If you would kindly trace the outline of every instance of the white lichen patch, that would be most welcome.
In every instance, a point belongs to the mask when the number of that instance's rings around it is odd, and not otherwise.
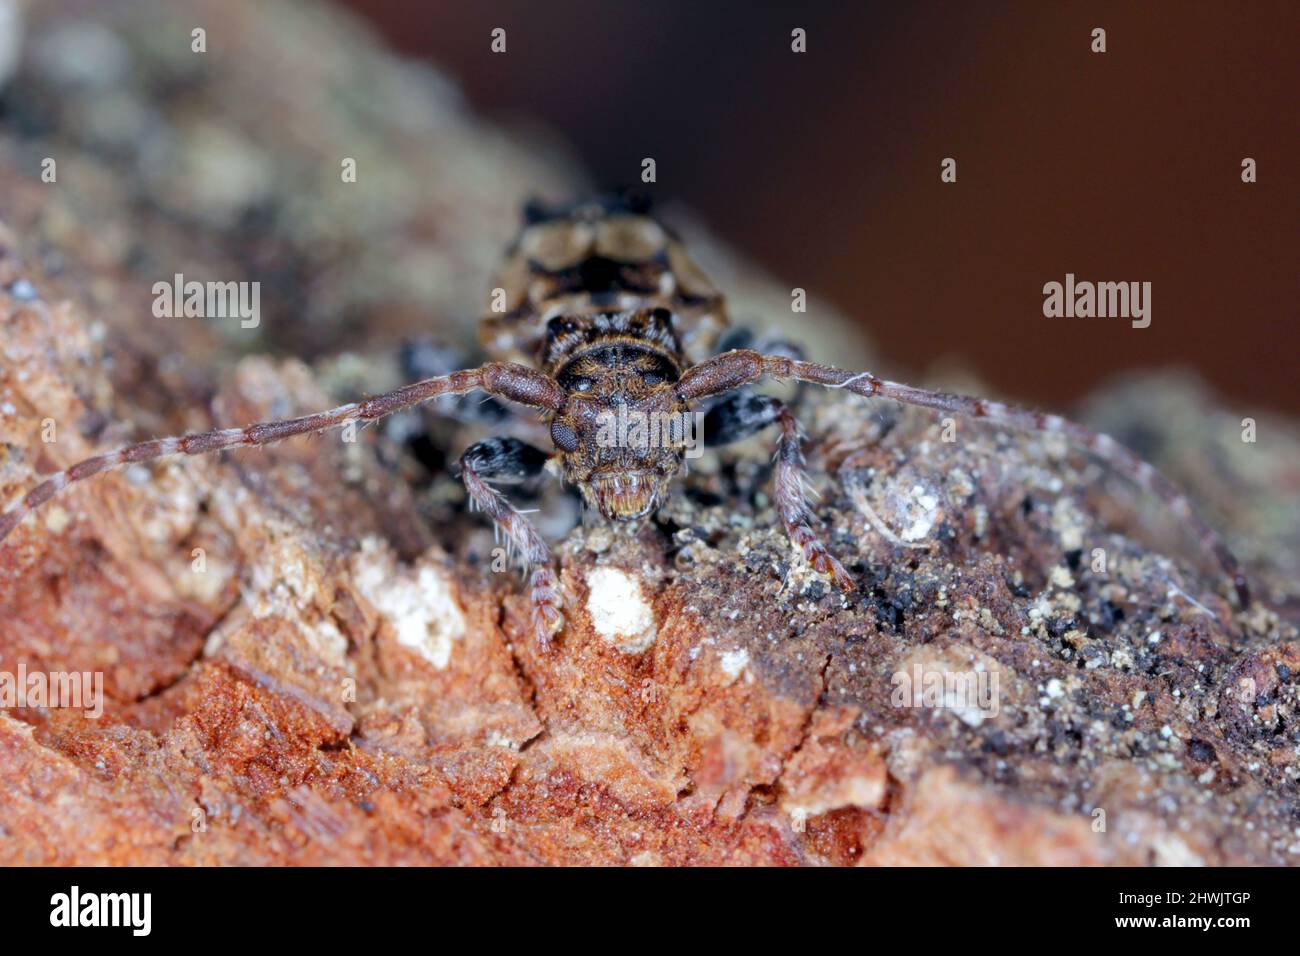
[[[886,784],[883,762],[878,773],[873,767],[871,772],[847,775],[827,782],[812,793],[802,794],[799,799],[783,800],[781,806],[794,820],[803,820],[845,807],[856,807],[866,809],[876,809],[883,805],[886,792]]]
[[[1163,867],[1200,867],[1206,865],[1204,859],[1199,855],[1178,836],[1166,833],[1161,835],[1151,842],[1155,865]]]
[[[1053,530],[1058,536],[1063,550],[1069,551],[1082,549],[1085,520],[1075,503],[1068,497],[1057,498],[1053,506],[1051,522]]]
[[[946,477],[946,485],[949,503],[956,507],[963,506],[976,491],[976,486],[972,477],[963,470],[959,468],[948,473]]]
[[[312,556],[307,553],[287,523],[267,521],[270,541],[254,552],[254,557],[248,568],[245,589],[245,599],[252,609],[254,617],[297,616],[288,612],[300,612],[315,600],[318,571]]]
[[[131,483],[148,490],[147,497],[140,510],[138,526],[143,536],[149,540],[161,544],[169,544],[181,540],[193,530],[201,498],[198,487],[186,468],[173,462],[152,472],[138,465],[127,469],[125,474]],[[136,468],[143,472],[143,480],[136,477]]]
[[[914,542],[925,538],[934,526],[938,516],[939,496],[918,483],[911,488],[903,503],[904,526],[898,536],[905,541]]]
[[[52,534],[60,534],[67,526],[70,519],[69,513],[61,506],[57,504],[51,504],[45,511],[44,522],[46,527]]]
[[[319,560],[305,548],[289,523],[276,520],[268,520],[263,524],[269,533],[267,543],[253,551],[241,588],[244,603],[253,619],[276,618],[298,623],[322,660],[336,667],[346,667],[347,639],[330,619],[320,614],[320,607],[327,605],[333,599],[322,592],[324,576]],[[206,647],[209,655],[215,654],[227,636],[227,631],[219,626],[209,637]],[[219,578],[224,574],[224,569],[210,568],[203,573]],[[238,626],[238,615],[229,619],[232,629]]]
[[[292,522],[260,514],[256,524],[262,535],[255,546],[247,550],[248,559],[240,581],[241,605],[209,632],[204,652],[209,658],[220,653],[231,636],[238,633],[249,620],[273,619],[295,624],[314,653],[328,666],[346,669],[348,640],[324,611],[335,600],[320,558],[304,544]],[[177,592],[192,597],[212,596],[223,590],[235,570],[229,561],[196,547],[185,555],[184,571],[174,579]],[[232,495],[219,491],[211,499],[223,522],[238,522],[237,513],[247,518],[249,510],[242,491]]]
[[[589,571],[586,577],[589,592],[587,607],[594,629],[606,641],[624,653],[637,654],[644,652],[654,643],[657,631],[653,610],[645,598],[639,581],[620,569],[609,567],[597,567]]]
[[[1050,573],[1050,582],[1055,588],[1068,589],[1074,587],[1075,581],[1067,567],[1059,565],[1054,567]]]
[[[720,655],[720,664],[723,671],[727,676],[730,682],[734,682],[749,664],[749,652],[743,648],[725,652]]]
[[[353,564],[353,578],[358,590],[388,621],[398,642],[416,651],[437,668],[444,669],[448,666],[454,644],[466,633],[466,621],[451,580],[442,568],[424,559],[413,567],[400,567],[392,555],[377,539],[367,538]]]

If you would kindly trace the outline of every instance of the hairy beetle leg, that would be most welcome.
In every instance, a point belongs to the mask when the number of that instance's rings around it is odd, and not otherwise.
[[[773,424],[779,424],[781,432],[777,447],[774,480],[774,503],[788,537],[807,563],[818,573],[832,577],[840,588],[847,592],[855,590],[854,582],[842,565],[819,540],[812,528],[813,516],[808,505],[798,422],[784,402],[771,396],[741,392],[728,397],[709,410],[704,422],[705,442],[718,446],[739,441]]]

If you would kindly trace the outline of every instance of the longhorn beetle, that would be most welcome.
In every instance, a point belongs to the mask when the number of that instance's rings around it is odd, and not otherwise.
[[[849,573],[818,539],[806,500],[798,423],[787,404],[743,389],[765,378],[789,379],[971,417],[1014,428],[1061,433],[1161,500],[1190,527],[1230,577],[1242,608],[1250,601],[1244,576],[1221,538],[1200,519],[1176,487],[1116,441],[1066,419],[975,397],[942,393],[754,348],[717,349],[728,323],[722,296],[674,236],[636,198],[621,196],[552,209],[529,205],[524,228],[510,249],[498,279],[505,307],[480,322],[481,341],[492,361],[475,368],[429,377],[384,394],[303,417],[147,441],[84,460],[42,481],[0,518],[1,541],[31,512],[74,483],[119,466],[171,455],[191,455],[267,443],[356,422],[367,423],[436,398],[478,391],[541,411],[555,449],[553,455],[514,438],[493,438],[471,445],[458,460],[457,470],[470,498],[504,533],[531,571],[531,627],[542,649],[563,626],[562,603],[551,551],[526,516],[514,508],[492,483],[529,478],[549,466],[580,491],[586,506],[615,521],[640,521],[664,501],[687,446],[684,422],[696,404],[713,398],[704,426],[714,445],[738,441],[772,425],[777,431],[773,500],[785,530],[802,559],[847,592],[855,588]],[[670,423],[664,440],[653,440],[649,429],[611,441],[606,426],[615,411]]]

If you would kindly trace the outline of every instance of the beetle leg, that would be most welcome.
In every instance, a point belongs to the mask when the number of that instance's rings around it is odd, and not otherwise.
[[[775,458],[774,503],[789,538],[808,563],[819,573],[831,576],[844,591],[853,591],[855,587],[851,578],[841,564],[823,545],[812,529],[813,515],[807,503],[807,494],[798,423],[793,414],[781,401],[771,396],[741,393],[724,400],[710,410],[705,419],[704,427],[706,444],[725,445],[745,438],[772,424],[778,424],[781,430]]]
[[[530,585],[531,623],[535,639],[542,650],[548,649],[551,638],[563,627],[562,600],[550,549],[527,517],[514,508],[506,498],[490,484],[489,480],[518,481],[541,474],[548,457],[546,452],[513,438],[491,438],[470,446],[459,459],[456,468],[474,504],[487,515],[505,535],[525,566],[532,568]]]

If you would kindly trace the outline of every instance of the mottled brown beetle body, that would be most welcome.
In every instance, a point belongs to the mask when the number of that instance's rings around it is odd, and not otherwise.
[[[684,370],[710,356],[728,323],[723,296],[694,261],[680,241],[634,202],[616,198],[552,212],[530,207],[529,222],[511,246],[496,281],[505,294],[505,313],[486,316],[481,322],[480,339],[490,357],[537,366],[561,385],[569,399],[550,426],[562,476],[577,487],[587,505],[613,521],[645,518],[662,501],[681,464],[682,442],[636,444],[599,442],[601,423],[621,405],[642,418],[680,421],[690,409],[672,390]]]
[[[619,434],[614,441],[602,430],[617,414],[682,422],[697,404],[710,399],[708,441],[717,447],[773,426],[777,433],[771,502],[800,558],[847,593],[856,587],[850,575],[818,539],[806,495],[798,424],[791,410],[775,397],[747,393],[744,387],[769,378],[788,379],[989,421],[1003,427],[1059,433],[1151,492],[1179,516],[1231,579],[1242,607],[1250,602],[1245,580],[1224,541],[1200,519],[1178,489],[1117,442],[1066,419],[987,399],[920,388],[793,357],[741,347],[714,354],[727,320],[722,296],[691,259],[679,241],[635,204],[619,198],[547,213],[534,210],[506,259],[498,284],[506,308],[483,319],[480,332],[491,363],[423,379],[378,396],[298,418],[147,441],[86,459],[48,477],[0,516],[0,541],[13,532],[28,514],[76,482],[132,462],[258,445],[356,422],[367,422],[445,396],[482,392],[541,412],[556,450],[553,454],[510,437],[480,441],[463,453],[456,466],[471,501],[496,524],[531,571],[531,628],[542,647],[563,627],[563,599],[550,549],[525,515],[512,506],[493,484],[535,476],[553,461],[562,477],[578,488],[587,506],[615,521],[647,518],[662,501],[688,447],[683,429]]]
[[[723,296],[690,256],[681,242],[636,203],[616,201],[584,203],[566,211],[548,212],[530,206],[529,221],[509,250],[495,285],[505,292],[505,313],[486,316],[480,327],[480,340],[489,357],[527,363],[546,362],[550,320],[560,316],[577,322],[596,313],[665,309],[672,315],[677,347],[685,360],[694,365],[711,355],[719,336],[728,324]]]

